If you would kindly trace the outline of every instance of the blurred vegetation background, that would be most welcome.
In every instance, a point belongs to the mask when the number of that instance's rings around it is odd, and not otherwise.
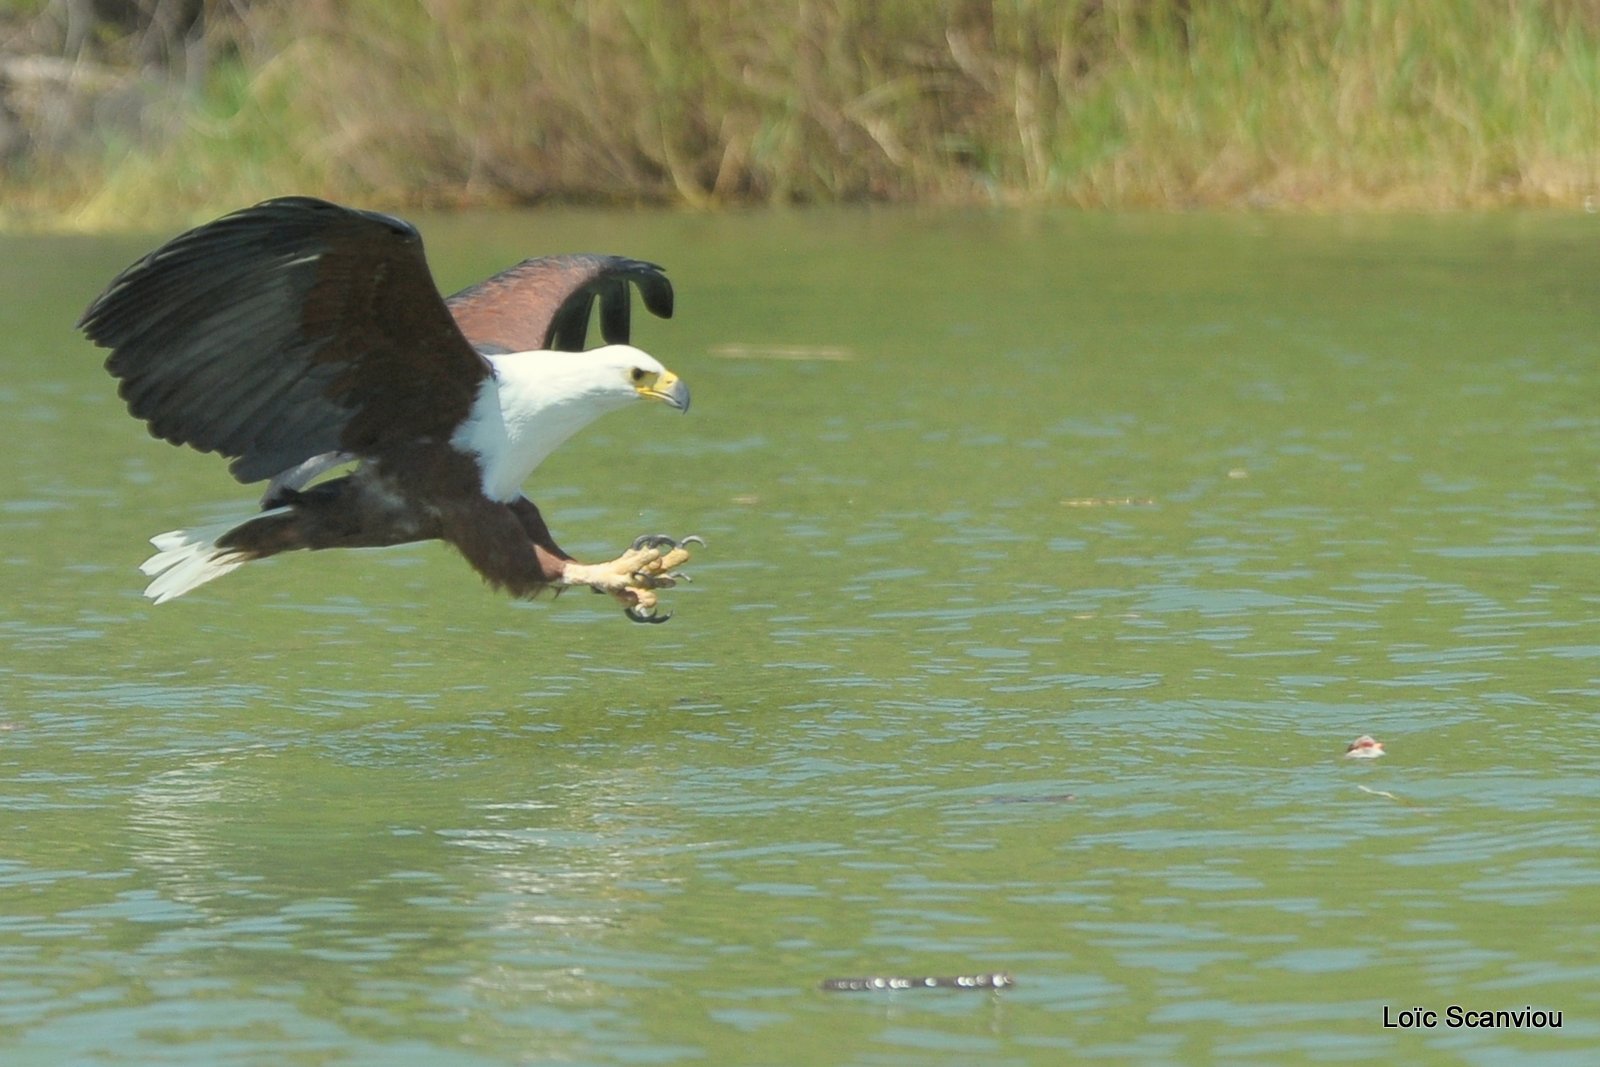
[[[565,201],[706,206],[853,201],[1055,203],[1098,208],[1447,209],[1509,205],[1593,205],[1600,192],[1600,0],[650,0],[0,0],[0,222],[99,228],[168,224],[293,190],[388,208]]]

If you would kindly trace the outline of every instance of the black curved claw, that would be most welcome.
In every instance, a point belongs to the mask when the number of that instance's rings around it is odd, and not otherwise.
[[[669,550],[681,547],[686,548],[691,545],[698,545],[703,547],[705,543],[704,539],[697,535],[690,535],[680,540],[676,539],[664,534],[645,534],[638,537],[631,543],[631,549],[636,550],[643,548],[660,548]]]
[[[671,611],[664,615],[657,615],[653,607],[647,613],[636,606],[625,607],[625,615],[629,620],[637,623],[654,624],[660,624],[669,621],[672,616]]]

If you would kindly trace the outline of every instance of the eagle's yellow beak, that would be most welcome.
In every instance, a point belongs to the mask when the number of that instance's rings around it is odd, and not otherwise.
[[[659,373],[649,372],[635,384],[636,391],[643,397],[662,401],[683,412],[688,411],[690,404],[690,393],[686,384],[676,375],[670,371],[663,371]]]

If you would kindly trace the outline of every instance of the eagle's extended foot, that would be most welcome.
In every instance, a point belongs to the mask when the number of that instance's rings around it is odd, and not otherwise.
[[[632,621],[644,623],[664,623],[672,614],[656,614],[657,591],[691,579],[673,569],[690,559],[688,546],[705,544],[701,538],[692,536],[679,540],[659,534],[641,536],[635,540],[629,550],[615,560],[598,564],[567,563],[560,581],[563,586],[586,585],[598,593],[609,593],[623,605],[627,617]]]

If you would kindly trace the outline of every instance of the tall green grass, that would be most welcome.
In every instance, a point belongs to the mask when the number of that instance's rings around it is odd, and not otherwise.
[[[93,160],[76,174],[79,218],[115,221],[150,203],[198,211],[291,189],[386,205],[568,200],[702,205],[872,200],[1048,202],[1112,208],[1232,207],[1434,209],[1510,204],[1575,204],[1600,193],[1600,0],[702,0],[681,4],[642,0],[307,0],[245,7],[240,62],[224,69],[175,142]]]

